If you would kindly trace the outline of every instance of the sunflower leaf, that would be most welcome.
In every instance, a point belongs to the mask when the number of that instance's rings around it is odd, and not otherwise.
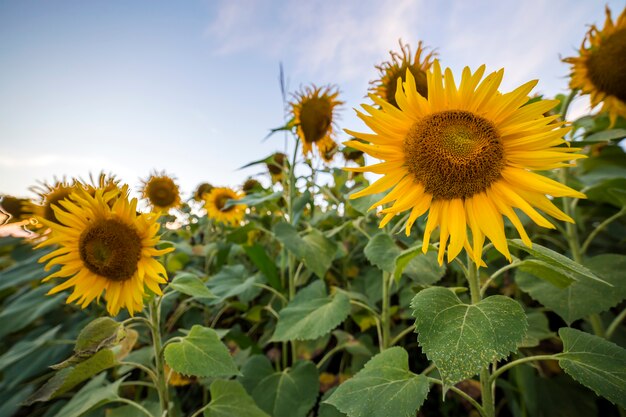
[[[90,355],[104,348],[108,348],[117,344],[125,337],[125,330],[121,323],[114,320],[108,317],[101,317],[92,321],[83,328],[79,334],[76,341],[74,351],[78,355]]]
[[[239,382],[232,380],[216,380],[210,385],[211,401],[204,412],[204,417],[270,417],[265,412],[258,407]]]
[[[315,229],[302,238],[294,227],[286,222],[280,222],[274,226],[274,232],[278,240],[283,244],[285,248],[304,261],[305,265],[319,277],[323,278],[334,258],[337,251],[337,246],[333,241],[325,237],[322,232]]]
[[[203,281],[196,275],[188,272],[187,272],[177,274],[169,285],[173,289],[181,293],[198,298],[216,298],[216,296],[208,289]]]
[[[392,347],[376,355],[365,364],[364,368],[353,377],[339,386],[336,390],[325,402],[334,406],[349,417],[409,417],[414,416],[425,400],[429,391],[429,382],[425,376],[412,373],[408,368],[408,353],[402,347]]]
[[[626,397],[623,392],[626,385],[626,350],[602,338],[571,328],[560,328],[559,335],[563,341],[563,353],[558,355],[559,364],[564,371],[580,383],[612,402],[626,408]]]
[[[565,288],[559,288],[532,275],[523,271],[517,271],[515,278],[516,282],[522,290],[545,306],[551,309],[569,323],[592,314],[603,312],[616,305],[626,297],[626,282],[623,278],[624,270],[626,270],[626,255],[607,254],[594,257],[586,261],[586,266],[598,276],[602,278],[602,281],[590,279],[583,275],[578,280]],[[602,283],[607,281],[611,286]]]
[[[332,296],[328,295],[323,281],[318,280],[298,292],[294,299],[284,308],[280,310],[275,332],[272,338],[273,341],[306,340],[315,339],[330,332],[347,318],[350,312],[350,299],[344,292],[335,292]]]
[[[227,348],[220,340],[217,333],[212,329],[198,325],[194,325],[187,336],[183,337],[180,341],[171,343],[166,346],[164,352],[165,359],[168,365],[175,371],[184,375],[191,375],[201,377],[210,377],[231,376],[240,374]]]
[[[386,272],[394,272],[396,264],[395,260],[401,253],[400,249],[389,235],[385,233],[380,233],[371,238],[364,249],[364,253],[368,260],[374,265]]]
[[[273,417],[306,417],[316,402],[319,391],[319,379],[317,367],[311,361],[299,361],[293,366],[280,372],[275,370],[269,360],[264,355],[255,355],[248,360],[242,369],[243,377],[239,380],[261,409]]]
[[[509,239],[508,241],[510,246],[523,251],[557,268],[560,268],[564,270],[566,274],[577,278],[581,276],[597,281],[611,287],[613,285],[596,276],[591,270],[561,254],[543,246],[533,243],[532,248],[527,246],[519,239]]]
[[[451,385],[478,374],[482,368],[494,361],[507,357],[509,353],[517,350],[517,346],[524,338],[528,325],[526,316],[521,306],[513,299],[499,295],[488,297],[475,304],[465,304],[449,289],[438,287],[433,287],[420,291],[411,301],[419,342],[428,358],[438,367],[445,385]]]

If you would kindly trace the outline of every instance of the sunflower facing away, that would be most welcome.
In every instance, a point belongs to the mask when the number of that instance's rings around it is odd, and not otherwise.
[[[205,182],[206,183],[203,183],[199,184],[194,193],[193,199],[198,202],[200,202],[204,201],[204,196],[210,192],[214,187],[210,184]]]
[[[78,189],[70,199],[59,203],[63,206],[54,208],[58,223],[42,218],[38,219],[51,229],[50,237],[36,247],[58,245],[57,249],[41,258],[38,262],[47,262],[45,269],[49,270],[53,265],[60,265],[62,269],[44,278],[44,282],[56,277],[62,277],[67,279],[50,290],[48,294],[54,294],[72,287],[73,291],[66,303],[77,302],[83,309],[95,299],[99,300],[104,291],[108,314],[116,316],[121,308],[126,308],[131,315],[142,310],[145,285],[156,294],[163,294],[158,284],[167,283],[166,271],[154,257],[171,252],[173,248],[157,249],[159,226],[156,214],[137,214],[137,199],[128,200],[128,190],[125,186],[120,190],[106,191],[98,188],[92,197],[85,189]]]
[[[207,211],[207,216],[212,219],[221,223],[236,225],[242,220],[245,214],[245,210],[246,206],[242,204],[237,204],[226,207],[227,200],[239,200],[242,196],[230,188],[222,187],[220,188],[215,188],[207,195],[205,195],[205,207]]]
[[[332,86],[318,87],[307,87],[295,95],[295,101],[291,103],[292,111],[294,122],[297,127],[297,135],[302,141],[304,157],[308,156],[312,151],[314,143],[322,156],[336,144],[333,139],[334,133],[333,125],[335,118],[335,108],[344,103],[336,99],[339,93],[336,87]]]
[[[143,197],[148,199],[153,208],[154,211],[163,211],[165,212],[172,208],[178,207],[181,203],[179,188],[178,186],[172,178],[163,173],[157,174],[156,172],[143,182],[143,186],[141,190]]]
[[[415,80],[415,86],[418,93],[424,97],[427,97],[428,89],[426,77],[426,73],[432,65],[432,61],[436,53],[433,51],[423,57],[425,50],[421,41],[418,44],[417,50],[413,57],[408,44],[402,44],[401,39],[399,42],[401,54],[393,51],[389,52],[391,60],[375,67],[379,72],[379,79],[370,82],[371,86],[370,91],[398,108],[395,97],[398,79],[405,81],[407,70],[410,72]]]
[[[589,30],[580,48],[580,56],[563,59],[566,62],[572,64],[572,72],[570,84],[571,88],[581,89],[584,94],[590,94],[592,108],[603,102],[602,111],[608,111],[612,126],[614,124],[618,116],[626,117],[626,7],[614,24],[612,20],[611,12],[607,6],[606,11],[606,19],[604,27],[600,32],[594,24]]]
[[[32,187],[31,190],[40,195],[40,203],[38,204],[30,203],[26,210],[33,214],[52,222],[58,223],[55,208],[64,210],[62,206],[58,203],[69,199],[70,194],[81,187],[80,183],[74,181],[70,184],[64,180],[63,181],[55,180],[55,184],[51,185],[44,183],[40,186]]]
[[[574,222],[553,204],[546,195],[584,198],[583,194],[531,171],[546,170],[570,165],[571,160],[585,157],[572,153],[578,150],[565,146],[562,136],[570,130],[555,120],[558,116],[543,117],[544,113],[558,104],[557,100],[545,100],[524,105],[537,81],[531,81],[504,95],[497,91],[503,76],[503,70],[492,73],[482,81],[485,65],[473,73],[466,67],[463,71],[460,86],[456,85],[450,70],[446,69],[444,78],[436,60],[432,72],[427,72],[428,100],[417,92],[414,76],[408,71],[406,82],[399,84],[396,98],[399,109],[373,94],[369,96],[381,109],[363,105],[368,114],[356,113],[373,130],[373,134],[346,132],[369,143],[352,140],[345,144],[385,161],[374,165],[345,169],[358,172],[371,172],[385,175],[363,190],[350,196],[356,198],[385,191],[391,188],[390,192],[373,206],[394,203],[381,210],[385,215],[381,222],[381,228],[398,213],[411,210],[405,226],[407,236],[416,219],[428,211],[422,249],[426,253],[433,230],[439,226],[439,262],[443,263],[444,251],[448,250],[448,262],[452,261],[464,247],[479,265],[485,235],[507,259],[511,260],[504,231],[503,215],[509,218],[526,245],[531,246],[531,242],[513,208],[519,208],[541,227],[554,228],[535,208],[560,220]],[[472,244],[468,240],[467,227],[471,228]]]

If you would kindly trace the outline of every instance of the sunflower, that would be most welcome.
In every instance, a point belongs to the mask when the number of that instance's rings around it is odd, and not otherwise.
[[[178,185],[175,183],[174,179],[168,176],[164,173],[155,173],[143,182],[143,187],[141,191],[144,198],[148,199],[153,208],[154,211],[163,211],[165,212],[180,205],[181,201]]]
[[[205,182],[206,183],[201,183],[196,189],[194,193],[193,199],[198,202],[200,202],[204,201],[204,196],[210,192],[214,187],[210,184]]]
[[[535,208],[560,220],[574,221],[556,207],[546,195],[585,198],[583,194],[533,172],[568,166],[571,160],[585,157],[572,153],[578,150],[564,145],[563,135],[569,131],[555,116],[544,117],[544,113],[558,104],[556,100],[537,101],[526,105],[529,93],[537,81],[529,81],[510,93],[502,94],[497,90],[503,77],[503,70],[492,73],[482,80],[485,69],[484,64],[474,74],[466,66],[458,89],[449,68],[443,76],[437,60],[432,71],[427,73],[428,99],[418,94],[413,75],[408,71],[406,82],[399,83],[397,96],[399,108],[374,95],[369,96],[381,109],[362,105],[369,115],[357,112],[360,118],[373,130],[374,134],[347,132],[369,143],[352,140],[345,144],[385,161],[374,165],[345,169],[358,172],[371,172],[384,175],[362,191],[352,194],[352,199],[393,189],[372,207],[395,202],[382,210],[381,228],[398,213],[411,210],[405,226],[408,235],[416,219],[428,211],[423,241],[423,252],[427,251],[432,232],[440,226],[439,263],[443,262],[444,251],[448,250],[448,262],[452,261],[464,247],[476,262],[481,264],[481,254],[485,237],[489,238],[497,250],[510,260],[504,229],[503,216],[508,217],[527,246],[532,244],[513,208],[519,208],[541,227],[554,228]],[[473,245],[469,244],[467,229],[469,225]]]
[[[263,189],[262,185],[256,180],[252,178],[248,178],[243,184],[242,187],[242,191],[247,195],[251,194],[255,192],[260,191]]]
[[[292,111],[294,122],[297,127],[297,135],[302,140],[304,157],[306,157],[312,152],[313,144],[317,146],[319,153],[323,154],[334,146],[336,146],[333,139],[334,133],[333,125],[335,118],[335,108],[344,103],[336,99],[339,93],[336,87],[332,86],[318,87],[313,86],[305,88],[295,95],[295,101],[291,103]]]
[[[27,210],[31,202],[27,199],[19,198],[8,195],[6,195],[1,198],[0,203],[0,212],[8,216],[3,223],[12,223],[21,221],[27,219],[31,213]]]
[[[581,89],[584,94],[590,94],[592,108],[603,102],[602,111],[608,111],[612,127],[618,116],[626,117],[626,7],[614,24],[612,20],[610,8],[606,7],[606,19],[604,27],[600,32],[595,25],[591,26],[580,47],[580,56],[563,59],[572,66],[572,71],[570,87],[574,89]]]
[[[266,165],[270,174],[273,184],[282,180],[285,164],[289,165],[286,154],[279,152],[277,152],[272,155],[266,159]]]
[[[432,65],[432,61],[436,54],[433,50],[422,58],[422,54],[426,52],[422,42],[420,40],[416,53],[412,56],[409,44],[404,44],[399,40],[400,52],[389,51],[391,59],[387,62],[381,64],[375,67],[379,72],[379,79],[370,82],[371,86],[370,91],[374,94],[384,99],[393,106],[398,107],[395,96],[398,83],[398,78],[405,82],[407,70],[410,72],[415,80],[414,84],[418,93],[424,97],[427,97],[428,90],[426,73]]]
[[[236,204],[225,207],[228,200],[238,200],[242,196],[230,188],[222,187],[220,188],[215,188],[207,195],[205,195],[205,209],[206,207],[208,217],[222,223],[234,225],[238,224],[244,217],[246,205],[240,204]]]
[[[51,229],[50,237],[36,247],[59,245],[57,249],[42,257],[38,262],[47,262],[45,269],[49,270],[53,265],[62,265],[60,270],[44,278],[44,282],[56,277],[68,278],[50,290],[48,294],[55,294],[73,286],[73,291],[66,303],[77,302],[83,309],[95,299],[99,300],[104,290],[108,313],[112,316],[116,316],[121,308],[126,308],[131,315],[143,309],[143,298],[146,286],[156,294],[162,294],[159,284],[167,282],[166,270],[154,257],[171,252],[173,248],[155,249],[160,239],[157,234],[160,227],[157,221],[158,215],[136,213],[137,199],[128,200],[128,187],[114,191],[96,190],[93,196],[81,188],[72,194],[71,199],[60,202],[62,208],[54,207],[58,223],[42,218],[38,219]]]
[[[26,210],[31,213],[54,223],[59,223],[56,214],[56,209],[65,210],[60,204],[61,201],[67,201],[73,192],[82,187],[80,183],[74,180],[71,184],[63,180],[55,180],[55,184],[51,185],[42,182],[41,186],[32,187],[31,190],[40,195],[40,204],[29,203]]]
[[[101,171],[96,180],[90,172],[89,181],[80,181],[86,189],[89,194],[93,196],[98,189],[104,189],[106,192],[118,189],[120,186],[120,181],[112,174],[107,174]]]

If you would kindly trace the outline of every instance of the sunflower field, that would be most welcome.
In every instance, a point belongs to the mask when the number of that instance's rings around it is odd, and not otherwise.
[[[455,74],[440,64],[438,55],[421,42],[390,53],[358,114],[369,130],[356,132],[338,124],[337,111],[342,104],[339,87],[309,85],[290,95],[287,122],[271,134],[286,137],[285,148],[250,164],[263,172],[238,186],[199,185],[191,198],[184,198],[173,175],[155,170],[142,184],[125,184],[107,172],[89,180],[62,179],[33,188],[39,198],[22,199],[6,195],[0,200],[5,226],[24,231],[19,237],[3,233],[0,239],[0,416],[88,417],[388,417],[435,416],[527,417],[626,416],[626,157],[622,140],[626,137],[626,9],[615,19],[608,10],[603,27],[591,26],[577,56],[562,59],[570,69],[570,94],[549,98],[533,95],[536,79],[507,92],[499,91],[506,70],[486,74],[484,65]],[[600,111],[572,120],[567,107],[577,95],[589,95],[593,106],[602,105]],[[353,138],[341,144],[335,141],[340,128]],[[132,197],[130,189],[141,188],[141,198]]]

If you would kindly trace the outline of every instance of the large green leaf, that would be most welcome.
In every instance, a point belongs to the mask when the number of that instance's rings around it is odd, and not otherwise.
[[[36,392],[31,396],[27,402],[28,404],[40,401],[46,401],[55,398],[71,389],[80,383],[107,369],[116,365],[117,363],[114,352],[109,349],[103,349],[92,356],[74,366],[65,367],[59,371]]]
[[[380,353],[367,362],[364,368],[352,378],[340,385],[334,393],[325,401],[351,417],[412,417],[423,403],[429,393],[429,386],[428,379],[422,375],[417,375],[408,370],[408,353],[401,347],[393,347]]]
[[[123,381],[123,377],[114,382],[109,384],[106,380],[106,374],[102,373],[90,381],[57,412],[54,417],[77,417],[85,415],[89,411],[97,408],[105,404],[115,401],[119,398],[118,393],[120,385]]]
[[[18,286],[25,283],[37,280],[38,281],[42,279],[54,271],[44,271],[44,265],[38,263],[38,259],[46,253],[42,251],[35,253],[37,254],[4,270],[0,271],[0,291],[14,286]]]
[[[267,254],[265,248],[259,244],[250,245],[245,245],[242,247],[252,262],[256,265],[266,278],[270,285],[274,288],[280,291],[282,288],[278,271],[274,262]]]
[[[532,297],[561,316],[568,323],[592,314],[602,312],[617,304],[626,297],[626,280],[623,279],[626,268],[626,255],[605,254],[597,256],[588,260],[586,264],[593,273],[612,285],[612,286],[590,279],[585,276],[579,276],[578,280],[566,288],[559,288],[534,276],[522,271],[517,272],[515,278],[518,286]]]
[[[561,288],[565,288],[572,284],[576,280],[574,275],[563,269],[537,259],[528,258],[520,262],[517,268],[521,271],[526,272],[555,286]]]
[[[323,235],[323,233],[315,229],[305,236],[301,237],[295,228],[291,225],[285,222],[280,222],[273,227],[275,235],[285,248],[294,254],[298,258],[303,260],[308,269],[314,272],[318,277],[323,278],[326,272],[330,266],[336,254],[337,248],[334,242]]]
[[[210,299],[216,297],[207,287],[203,281],[196,275],[188,272],[184,272],[176,275],[169,285],[173,289],[181,293],[198,298],[206,298]]]
[[[19,342],[14,345],[0,357],[0,370],[2,370],[13,363],[21,359],[40,347],[45,343],[53,339],[58,332],[61,326],[59,325],[45,332],[32,340],[24,340]]]
[[[19,296],[11,301],[8,305],[4,306],[0,314],[0,339],[9,334],[22,329],[27,326],[35,320],[52,310],[63,304],[63,300],[68,294],[59,294],[52,296],[44,295],[53,287],[50,285],[42,285]]]
[[[311,361],[299,361],[293,367],[286,369],[281,372],[275,371],[272,365],[266,357],[261,355],[257,355],[250,358],[242,369],[243,376],[240,381],[246,389],[252,396],[258,406],[273,417],[306,417],[316,401],[319,390],[319,379],[316,366]]]
[[[270,417],[265,412],[260,409],[238,381],[231,380],[216,380],[210,385],[211,401],[209,406],[204,412],[204,417]]]
[[[410,248],[404,251],[395,258],[395,265],[393,275],[395,280],[399,281],[403,273],[407,275],[414,281],[422,285],[432,285],[444,276],[446,269],[446,265],[439,265],[436,251],[429,251],[424,255],[420,244],[419,246]]]
[[[183,337],[182,340],[168,344],[165,348],[164,354],[167,364],[175,371],[182,374],[203,377],[208,377],[231,376],[239,374],[238,370],[227,348],[220,340],[217,333],[212,329],[198,325],[194,325],[187,336]]]
[[[348,317],[350,310],[350,299],[344,292],[336,292],[332,295],[328,295],[323,281],[317,280],[299,292],[289,304],[279,312],[279,317],[275,332],[272,338],[273,341],[304,340],[315,339],[330,332]]]
[[[394,271],[396,265],[395,260],[401,253],[400,249],[389,235],[385,233],[380,233],[371,238],[364,249],[364,254],[371,263],[382,270],[390,273]]]
[[[626,205],[626,178],[616,178],[603,181],[600,183],[595,185],[587,190],[586,194],[589,200],[594,202],[607,203],[618,207],[622,207]]]
[[[412,300],[413,315],[416,319],[416,330],[419,334],[418,340],[428,358],[435,363],[441,373],[444,383],[451,385],[478,374],[482,368],[494,361],[508,356],[510,352],[517,350],[517,344],[521,342],[528,326],[526,316],[521,306],[513,299],[497,295],[486,298],[476,304],[465,304],[449,289],[438,287],[432,287],[419,292]]]
[[[626,408],[626,350],[602,338],[571,328],[560,328],[559,335],[563,341],[563,353],[558,355],[560,365],[566,373],[585,386],[614,403]]]
[[[243,265],[224,266],[217,274],[210,278],[207,285],[211,290],[214,295],[219,298],[213,302],[220,302],[232,297],[237,296],[243,302],[248,302],[255,298],[262,290],[254,284],[262,282],[260,274],[250,276]]]
[[[527,246],[519,239],[509,239],[508,241],[510,246],[526,252],[536,258],[556,268],[563,270],[563,272],[569,275],[575,280],[581,277],[583,277],[607,284],[603,280],[595,275],[591,270],[561,254],[543,246],[533,243],[532,247]]]

